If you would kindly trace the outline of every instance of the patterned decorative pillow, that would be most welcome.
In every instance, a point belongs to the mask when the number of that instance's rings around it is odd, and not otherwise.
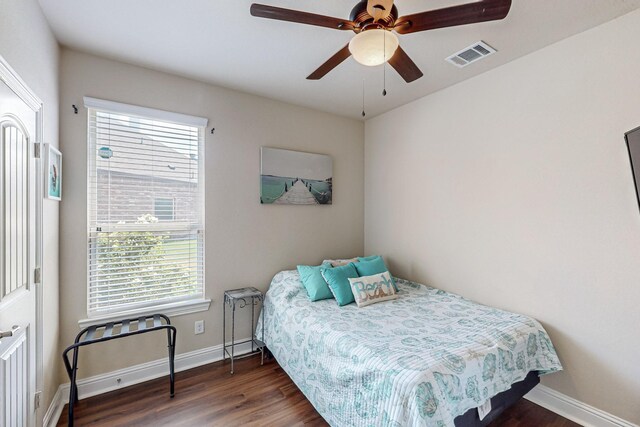
[[[323,263],[330,263],[332,267],[337,267],[346,265],[353,262],[354,263],[358,262],[358,258],[356,256],[355,258],[347,259],[342,259],[324,260]]]
[[[398,298],[396,292],[390,273],[386,272],[362,277],[348,278],[355,301],[359,307],[363,307],[375,303],[394,299]]]

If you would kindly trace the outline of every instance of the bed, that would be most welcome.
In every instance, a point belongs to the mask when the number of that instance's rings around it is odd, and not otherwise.
[[[338,307],[335,300],[309,301],[296,271],[282,271],[275,276],[266,295],[259,322],[264,322],[265,343],[280,365],[328,423],[333,426],[453,426],[485,425],[507,406],[513,403],[538,383],[538,376],[561,370],[561,365],[548,335],[535,319],[475,303],[458,295],[397,278],[398,299],[359,308],[354,304]],[[480,422],[476,408],[489,399],[494,409]]]

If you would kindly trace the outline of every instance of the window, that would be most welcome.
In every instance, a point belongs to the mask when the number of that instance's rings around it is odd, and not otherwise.
[[[175,202],[175,198],[157,197],[154,200],[154,216],[160,221],[172,221],[176,218],[174,216]]]
[[[88,317],[101,317],[106,315],[167,304],[202,299],[204,295],[204,254],[203,151],[205,119],[87,98],[84,103],[88,108],[88,277]]]

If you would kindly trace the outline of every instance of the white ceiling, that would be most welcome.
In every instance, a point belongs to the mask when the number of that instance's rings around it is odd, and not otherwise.
[[[399,36],[401,45],[426,75],[411,84],[405,83],[392,68],[387,68],[387,96],[382,98],[383,67],[363,67],[350,58],[319,81],[306,81],[308,75],[350,40],[352,32],[251,17],[249,13],[250,0],[39,0],[58,40],[63,46],[271,98],[360,119],[363,79],[365,86],[366,119],[466,79],[572,35],[610,20],[640,7],[640,0],[514,0],[510,13],[505,20],[429,31]],[[343,18],[347,18],[357,0],[256,0],[262,3]],[[445,62],[444,58],[479,40],[483,40],[497,49],[498,53],[462,69]],[[400,15],[465,3],[471,0],[395,0]]]

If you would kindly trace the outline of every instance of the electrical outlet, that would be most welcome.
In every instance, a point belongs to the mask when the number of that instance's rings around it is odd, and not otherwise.
[[[204,320],[200,320],[195,322],[194,334],[200,334],[204,333]]]

